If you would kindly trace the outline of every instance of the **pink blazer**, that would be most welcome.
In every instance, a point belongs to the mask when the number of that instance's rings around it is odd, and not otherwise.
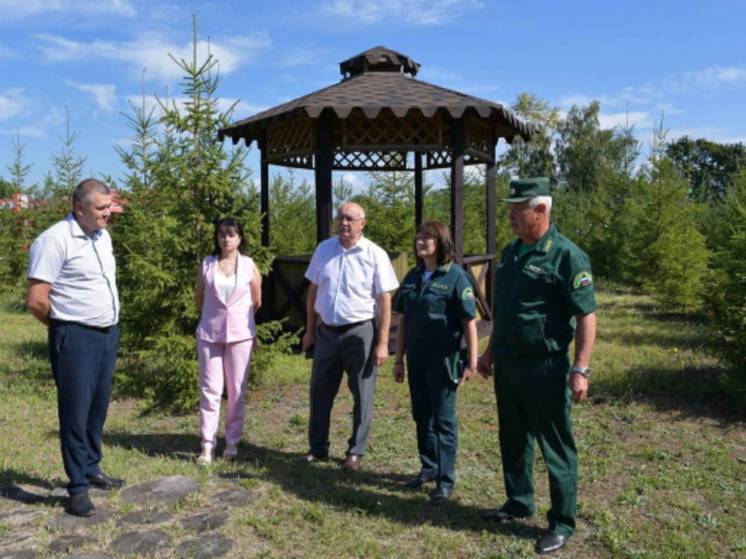
[[[212,255],[204,258],[202,265],[202,276],[204,284],[204,297],[201,316],[196,333],[198,339],[214,343],[231,343],[255,338],[255,329],[254,308],[250,288],[250,284],[253,279],[254,269],[253,260],[247,256],[239,255],[237,265],[237,281],[235,289],[228,300],[224,301],[214,282],[214,275],[218,260],[218,256]]]

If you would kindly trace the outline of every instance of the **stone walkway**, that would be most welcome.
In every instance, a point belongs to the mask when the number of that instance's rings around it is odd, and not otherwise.
[[[170,557],[204,559],[223,557],[233,550],[234,542],[221,532],[230,517],[230,509],[250,508],[258,497],[251,491],[240,487],[236,480],[211,478],[203,488],[194,479],[184,476],[170,476],[123,488],[120,492],[110,493],[92,489],[90,495],[96,506],[96,514],[88,518],[78,518],[62,512],[68,495],[63,488],[50,489],[32,485],[13,485],[0,488],[0,532],[0,559],[39,559],[53,557],[84,559],[106,559],[165,555]]]

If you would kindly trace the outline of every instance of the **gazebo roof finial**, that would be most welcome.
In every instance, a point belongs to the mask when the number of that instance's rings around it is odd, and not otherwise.
[[[376,46],[350,58],[340,63],[340,71],[345,79],[369,72],[397,72],[410,75],[412,78],[417,75],[420,65],[407,55],[401,53],[382,46]]]

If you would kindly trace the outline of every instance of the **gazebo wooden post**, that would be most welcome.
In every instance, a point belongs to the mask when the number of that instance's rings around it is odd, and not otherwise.
[[[267,249],[270,245],[270,225],[269,192],[269,164],[267,158],[266,130],[263,130],[259,139],[258,144],[260,151],[260,202],[261,224],[261,245]],[[264,302],[260,311],[262,316],[274,317],[276,313],[275,288],[275,281],[266,281],[264,289]],[[273,271],[269,271],[268,277],[271,277]]]
[[[463,263],[464,251],[464,122],[462,117],[452,122],[452,154],[450,203],[451,217],[451,231],[454,244],[455,258],[457,262]]]
[[[315,178],[317,243],[329,238],[331,233],[332,205],[332,162],[333,155],[331,139],[332,124],[331,119],[331,111],[325,109],[319,117],[318,122],[318,147],[315,154]]]
[[[260,163],[260,185],[261,189],[260,194],[261,230],[261,243],[263,247],[269,247],[270,243],[270,225],[269,202],[269,166],[266,155],[267,146],[266,145],[266,130],[264,130],[259,141],[259,147],[261,156]]]
[[[414,196],[415,200],[415,226],[418,227],[423,223],[424,208],[423,199],[423,171],[422,160],[423,154],[415,150],[414,155],[414,176],[415,180],[414,184],[415,188]]]
[[[493,136],[491,144],[491,157],[486,164],[486,237],[487,241],[486,246],[486,252],[490,256],[490,260],[486,263],[488,269],[485,279],[485,297],[488,303],[492,306],[493,298],[493,284],[496,261],[496,168],[495,147],[496,143]]]

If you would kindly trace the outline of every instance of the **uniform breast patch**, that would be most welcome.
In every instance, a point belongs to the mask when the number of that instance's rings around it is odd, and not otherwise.
[[[573,289],[577,289],[583,287],[591,286],[593,282],[592,275],[589,271],[580,271],[575,277],[573,281]]]

